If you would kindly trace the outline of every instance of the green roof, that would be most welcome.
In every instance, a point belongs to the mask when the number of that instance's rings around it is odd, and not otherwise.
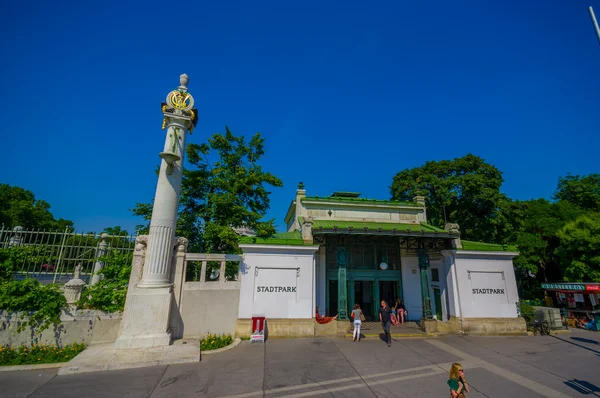
[[[313,232],[317,232],[320,229],[341,229],[364,230],[366,227],[368,231],[377,231],[379,230],[388,232],[392,231],[411,232],[419,233],[420,232],[433,233],[437,232],[448,233],[448,231],[424,223],[418,224],[397,223],[377,222],[347,221],[328,220],[313,220]]]
[[[361,193],[357,192],[340,191],[336,191],[330,196],[333,197],[341,197],[352,198],[356,198],[360,197]]]
[[[511,245],[493,244],[489,243],[477,242],[462,240],[462,250],[471,251],[500,251],[517,252],[518,250],[517,246]]]
[[[418,203],[414,202],[409,202],[391,201],[371,199],[364,198],[342,197],[338,196],[332,197],[320,197],[316,196],[314,197],[306,197],[302,198],[302,201],[334,202],[341,202],[359,204],[374,204],[394,206],[403,206],[418,207],[422,207],[422,205]]]
[[[273,236],[269,238],[263,238],[247,236],[241,237],[239,241],[240,244],[255,244],[278,245],[304,245],[300,231],[293,231],[289,232],[278,233]]]

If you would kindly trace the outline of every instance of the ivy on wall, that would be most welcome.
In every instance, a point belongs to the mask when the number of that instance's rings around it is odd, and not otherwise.
[[[92,286],[86,287],[82,293],[81,299],[77,305],[83,308],[100,310],[107,313],[118,312],[122,312],[124,308],[127,290],[132,267],[131,264],[131,255],[114,250],[99,259],[104,265],[99,273],[102,277],[99,282]]]
[[[11,248],[0,249],[0,309],[10,314],[20,312],[18,332],[24,331],[27,327],[31,327],[36,333],[40,333],[51,325],[60,323],[61,309],[67,306],[66,300],[59,287],[53,284],[45,285],[40,284],[37,280],[30,278],[15,281],[14,277],[18,264],[22,263],[27,247],[13,247]]]

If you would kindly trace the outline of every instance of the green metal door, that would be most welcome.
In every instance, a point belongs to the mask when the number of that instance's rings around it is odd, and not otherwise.
[[[434,299],[436,310],[437,320],[442,320],[442,309],[441,296],[440,289],[438,288],[433,288]]]

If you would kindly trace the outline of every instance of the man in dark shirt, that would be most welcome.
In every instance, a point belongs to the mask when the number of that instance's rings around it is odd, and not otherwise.
[[[388,347],[391,347],[391,336],[390,332],[391,314],[391,310],[384,299],[381,302],[381,308],[379,316],[383,327],[387,343],[388,343]]]

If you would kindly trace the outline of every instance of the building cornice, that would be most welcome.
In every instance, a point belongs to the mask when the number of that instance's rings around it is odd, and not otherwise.
[[[440,252],[445,256],[453,255],[458,258],[463,257],[463,258],[474,257],[488,256],[495,257],[508,257],[513,258],[519,255],[519,252],[505,251],[468,251],[457,249],[459,250],[444,250]]]

